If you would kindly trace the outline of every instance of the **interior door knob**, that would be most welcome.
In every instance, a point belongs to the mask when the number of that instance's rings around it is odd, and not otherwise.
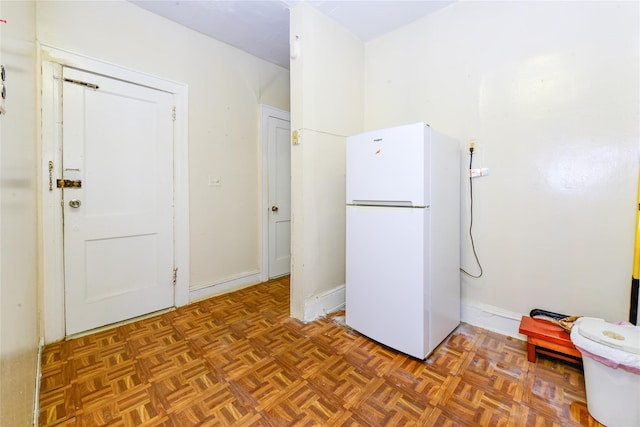
[[[273,207],[272,205],[271,211],[274,212],[278,212],[279,208],[278,207],[274,205]]]
[[[81,201],[77,199],[73,199],[69,201],[69,206],[72,208],[79,208],[81,205]]]

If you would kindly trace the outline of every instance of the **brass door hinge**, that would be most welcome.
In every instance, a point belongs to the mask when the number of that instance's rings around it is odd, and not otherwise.
[[[178,269],[177,267],[173,269],[173,285],[176,286],[177,280],[177,275]]]
[[[53,174],[54,166],[53,161],[48,161],[48,165],[49,183],[49,191],[53,191]]]

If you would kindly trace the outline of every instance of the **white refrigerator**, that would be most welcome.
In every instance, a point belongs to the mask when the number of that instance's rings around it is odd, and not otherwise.
[[[434,131],[425,122],[363,133],[347,138],[346,177],[346,324],[381,344],[423,360],[460,324],[460,148],[457,142]]]

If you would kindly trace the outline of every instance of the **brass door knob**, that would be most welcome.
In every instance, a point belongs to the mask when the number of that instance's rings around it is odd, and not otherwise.
[[[279,208],[276,206],[272,206],[271,211],[274,212],[278,212]]]

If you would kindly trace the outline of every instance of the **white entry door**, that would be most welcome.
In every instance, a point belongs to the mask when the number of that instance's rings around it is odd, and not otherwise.
[[[290,273],[291,255],[291,151],[290,122],[276,117],[268,117],[267,125],[268,129],[268,139],[267,144],[269,169],[269,278],[279,277]]]
[[[173,96],[165,92],[69,68],[64,68],[63,99],[63,129],[62,168],[67,187],[63,189],[65,298],[66,334],[70,335],[173,306],[174,302],[173,269],[174,264],[173,235]]]

